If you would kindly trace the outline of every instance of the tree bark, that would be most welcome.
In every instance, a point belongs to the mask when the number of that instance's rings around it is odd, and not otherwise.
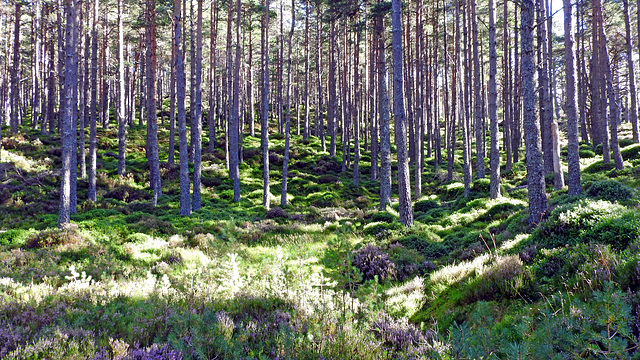
[[[175,67],[176,79],[177,116],[178,120],[179,146],[180,182],[180,209],[179,214],[182,216],[190,216],[192,210],[190,192],[189,166],[185,103],[186,89],[185,68],[183,58],[181,0],[174,0],[174,33],[173,46],[175,49],[173,63]]]
[[[391,160],[390,137],[389,118],[387,86],[387,74],[385,56],[384,17],[379,16],[376,20],[375,31],[377,32],[378,44],[378,65],[379,97],[380,101],[379,106],[380,132],[380,158],[381,162],[380,179],[380,210],[385,210],[391,199]]]
[[[125,116],[125,87],[124,64],[124,47],[123,15],[123,0],[118,0],[118,75],[119,89],[118,96],[119,98],[117,115],[118,121],[118,175],[122,176],[125,174],[126,166],[125,160],[126,160]],[[80,131],[84,132],[84,128]]]
[[[233,94],[231,109],[231,115],[229,123],[229,172],[234,185],[234,194],[233,201],[236,202],[240,201],[239,157],[239,138],[240,104],[239,100],[240,94],[240,65],[241,59],[240,44],[241,8],[241,1],[237,0],[237,17],[235,26],[236,38],[235,61],[234,75]]]
[[[194,110],[195,119],[191,126],[196,125],[193,132],[194,136],[192,140],[194,147],[194,167],[193,184],[192,207],[193,211],[198,211],[201,207],[201,189],[202,135],[202,48],[202,0],[198,0],[197,11],[196,40],[195,75],[195,82],[193,85],[195,88],[195,112]]]
[[[635,79],[635,74],[633,61],[631,29],[629,15],[629,0],[623,0],[624,9],[626,44],[627,66],[628,73],[629,95],[631,99],[631,102],[629,110],[629,117],[632,127],[632,138],[635,143],[640,142],[640,132],[638,124],[637,103],[637,97]]]
[[[522,27],[521,34],[522,56],[522,82],[524,117],[523,122],[525,136],[526,158],[529,206],[529,224],[538,224],[542,219],[547,207],[547,201],[545,189],[545,180],[543,170],[540,131],[540,124],[537,117],[534,75],[535,67],[533,59],[534,55],[533,40],[534,15],[535,7],[534,0],[522,0],[521,21]]]
[[[498,132],[497,105],[497,86],[496,82],[497,72],[497,65],[495,17],[495,9],[494,0],[489,0],[489,68],[489,102],[488,100],[489,110],[491,139],[490,160],[490,198],[493,199],[500,197],[500,158],[498,142],[499,133]]]
[[[399,202],[399,206],[400,222],[407,227],[413,226],[413,216],[411,200],[410,178],[407,149],[407,125],[405,115],[404,100],[403,69],[402,28],[401,0],[392,0],[392,36],[394,79],[394,106],[395,128],[395,139],[397,150],[398,172]]]
[[[66,22],[65,35],[65,66],[64,81],[66,90],[62,98],[61,115],[62,161],[61,184],[61,197],[58,222],[59,227],[63,228],[70,223],[70,214],[72,211],[72,188],[71,184],[73,181],[71,168],[73,165],[72,157],[74,154],[73,149],[76,133],[72,127],[74,112],[73,108],[77,105],[77,54],[76,56],[78,36],[77,31],[77,10],[78,4],[76,0],[65,0],[65,7]]]
[[[565,57],[566,89],[566,105],[567,125],[568,147],[568,194],[572,196],[581,194],[581,182],[579,156],[578,121],[577,108],[576,87],[575,46],[572,25],[572,7],[571,0],[563,0],[564,18],[564,35]]]
[[[291,28],[288,36],[287,43],[288,52],[287,57],[287,69],[286,92],[285,138],[285,144],[282,175],[281,198],[280,205],[284,208],[287,204],[287,183],[290,149],[290,134],[291,112],[291,91],[292,83],[291,85],[292,77],[292,40],[295,27],[295,0],[292,0],[291,5]]]
[[[261,99],[261,144],[263,159],[263,205],[267,211],[270,207],[269,165],[269,151],[268,142],[269,126],[268,122],[269,112],[269,35],[268,31],[269,23],[269,0],[262,0],[262,4],[266,12],[262,15],[261,38],[261,56],[262,76]]]
[[[97,141],[96,137],[98,81],[97,82],[98,59],[97,43],[98,39],[98,29],[97,31],[98,22],[99,0],[95,0],[93,6],[93,16],[91,52],[91,100],[90,105],[91,113],[90,122],[89,149],[88,200],[95,202],[96,200],[96,181],[97,159]]]
[[[12,134],[17,133],[18,129],[20,108],[19,103],[19,91],[20,81],[19,77],[20,59],[20,44],[21,10],[22,4],[20,1],[16,1],[15,6],[14,32],[13,55],[13,60],[11,70],[11,103],[10,130]]]
[[[150,125],[148,128],[147,139],[149,154],[148,162],[150,171],[150,183],[153,190],[153,205],[156,206],[159,198],[162,194],[159,161],[159,155],[157,131],[156,100],[156,71],[157,67],[156,50],[156,45],[155,8],[155,0],[147,0],[146,22],[147,42],[147,49],[146,58],[147,64],[146,68],[147,88],[146,100],[147,110],[147,120]]]

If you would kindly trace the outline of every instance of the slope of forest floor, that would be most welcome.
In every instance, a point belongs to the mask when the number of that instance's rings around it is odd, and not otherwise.
[[[31,131],[1,139],[0,163],[0,359],[298,359],[499,358],[638,358],[640,354],[640,215],[638,211],[640,178],[640,145],[629,142],[626,126],[620,135],[625,167],[621,172],[602,162],[601,150],[581,145],[583,195],[574,197],[553,189],[553,179],[547,179],[550,210],[540,224],[528,225],[525,163],[515,163],[511,172],[501,174],[502,198],[489,200],[489,179],[475,180],[470,196],[464,198],[461,180],[446,182],[446,164],[436,169],[430,157],[423,176],[424,196],[414,203],[415,226],[407,229],[398,222],[397,203],[386,211],[377,211],[379,184],[370,179],[370,156],[361,157],[361,186],[351,185],[352,172],[341,172],[341,163],[321,150],[320,140],[292,136],[288,207],[278,209],[285,138],[275,134],[270,141],[272,211],[262,208],[262,163],[259,137],[244,136],[243,162],[240,166],[242,201],[233,203],[233,183],[229,180],[221,148],[203,153],[203,208],[186,217],[179,217],[179,168],[166,165],[166,148],[161,150],[163,193],[156,208],[152,204],[144,145],[144,128],[135,127],[128,133],[127,176],[117,177],[117,137],[114,129],[98,131],[98,202],[87,202],[87,180],[78,180],[78,212],[72,215],[73,228],[57,230],[61,154],[59,137]],[[168,147],[168,131],[160,130],[160,146]],[[454,169],[460,174],[462,159],[459,155]]]

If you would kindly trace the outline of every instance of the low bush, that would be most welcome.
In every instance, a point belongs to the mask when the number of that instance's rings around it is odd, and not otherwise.
[[[389,246],[389,253],[391,261],[395,264],[396,272],[396,279],[399,281],[403,281],[419,273],[423,266],[426,258],[414,249],[408,249],[399,243],[395,243]]]
[[[589,195],[598,199],[606,200],[612,202],[627,202],[634,199],[637,195],[637,193],[634,189],[615,180],[600,180],[602,181],[597,181],[591,184],[587,191]]]
[[[31,235],[25,240],[25,248],[42,248],[58,245],[81,244],[84,240],[81,235],[77,233],[77,231],[72,229],[68,230],[64,229],[55,229],[51,230],[45,230]]]
[[[430,260],[436,259],[446,255],[452,250],[442,242],[438,242],[427,240],[426,238],[416,235],[408,235],[398,240],[398,242],[407,248],[415,250]],[[434,234],[436,237],[438,236]]]
[[[414,212],[427,212],[440,206],[438,202],[434,200],[420,200],[422,201],[417,201],[414,205]]]
[[[395,221],[396,217],[392,214],[388,212],[382,211],[380,211],[373,214],[370,219],[371,222],[382,222],[391,223]]]
[[[353,259],[353,265],[361,271],[363,275],[363,280],[373,280],[376,276],[380,282],[383,282],[394,277],[396,273],[396,266],[390,259],[389,254],[383,252],[381,248],[371,244],[365,246],[356,252]]]
[[[530,280],[530,275],[523,263],[517,255],[514,255],[502,258],[499,258],[479,277],[470,285],[469,289],[468,300],[474,301],[483,300],[495,300],[501,298],[514,298],[518,296]]]

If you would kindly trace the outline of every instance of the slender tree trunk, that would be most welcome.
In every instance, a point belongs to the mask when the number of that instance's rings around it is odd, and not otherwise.
[[[237,0],[237,17],[235,26],[236,38],[235,63],[234,74],[233,99],[231,109],[231,115],[229,123],[229,156],[230,176],[234,185],[234,196],[233,201],[236,202],[240,201],[239,157],[239,137],[240,105],[239,101],[240,93],[240,70],[241,54],[240,49],[241,5],[241,1]]]
[[[356,36],[354,56],[354,72],[355,94],[355,100],[351,110],[355,114],[354,121],[354,162],[352,180],[353,185],[359,186],[360,172],[359,166],[360,156],[360,114],[362,113],[361,108],[362,105],[361,100],[360,71],[359,69],[360,55],[361,31],[356,31],[355,37]]]
[[[261,38],[261,56],[262,76],[261,99],[261,143],[263,159],[263,205],[268,211],[270,207],[269,165],[269,152],[268,143],[269,125],[268,123],[269,111],[269,35],[268,31],[269,25],[269,0],[262,0],[262,4],[266,12],[262,15]]]
[[[212,22],[210,32],[210,51],[209,84],[209,111],[208,116],[209,138],[209,151],[213,151],[215,147],[216,128],[215,124],[216,120],[217,108],[215,98],[215,93],[217,89],[214,91],[215,77],[216,77],[215,72],[217,52],[216,48],[217,40],[218,21],[217,20],[218,13],[217,0],[214,0],[211,5],[211,16]]]
[[[303,140],[308,140],[310,133],[310,103],[309,84],[310,80],[309,67],[309,30],[310,4],[309,0],[306,0],[305,7],[306,16],[305,17],[305,45],[304,43],[305,51],[304,89],[304,106],[305,108],[304,123]]]
[[[581,186],[579,154],[578,125],[576,87],[575,51],[572,24],[573,17],[571,0],[563,0],[564,20],[565,71],[566,75],[566,105],[567,125],[568,147],[568,194],[572,196],[581,194]]]
[[[21,12],[22,2],[16,0],[15,7],[14,33],[13,56],[13,60],[11,70],[11,114],[10,121],[11,133],[14,134],[18,132],[19,114],[20,109],[19,104],[19,91],[20,81],[19,77],[20,59],[20,44]]]
[[[159,161],[159,155],[157,129],[156,108],[156,76],[157,62],[156,55],[155,0],[147,0],[146,22],[147,30],[147,52],[146,56],[147,64],[147,72],[146,76],[147,80],[147,120],[150,125],[147,137],[147,141],[149,149],[149,156],[148,161],[150,172],[150,181],[153,192],[153,205],[156,206],[159,198],[162,194]]]
[[[376,20],[375,31],[377,32],[378,44],[378,55],[379,59],[378,66],[379,72],[378,76],[379,84],[379,98],[380,100],[379,107],[381,147],[380,152],[381,163],[380,180],[380,210],[385,210],[390,203],[391,199],[391,159],[389,117],[387,86],[387,75],[385,55],[384,18],[380,15]]]
[[[379,165],[379,153],[378,116],[379,107],[377,102],[379,82],[377,78],[380,74],[380,72],[375,70],[378,63],[376,57],[379,41],[378,36],[381,34],[375,29],[371,33],[371,40],[369,64],[369,88],[370,114],[369,114],[371,125],[371,171],[370,180],[374,181],[378,179]],[[377,24],[377,18],[373,24]]]
[[[535,7],[534,0],[523,0],[521,14],[522,29],[521,33],[522,55],[522,82],[524,117],[523,121],[525,137],[529,208],[529,224],[539,224],[547,207],[541,147],[540,124],[537,117],[534,75],[535,70],[533,40],[534,15]]]
[[[122,176],[125,174],[126,166],[125,160],[126,156],[125,119],[125,87],[124,64],[124,46],[123,15],[123,0],[118,0],[118,75],[119,89],[118,96],[119,98],[117,115],[118,121],[118,175]]]
[[[336,66],[337,68],[336,60],[337,52],[336,43],[336,20],[332,18],[330,25],[330,45],[329,64],[328,95],[329,97],[327,122],[330,139],[329,153],[333,159],[336,155],[336,121],[337,123],[336,115],[337,107],[336,78]]]
[[[74,182],[71,169],[73,165],[72,157],[74,154],[73,148],[75,144],[76,133],[73,128],[73,117],[75,112],[73,109],[77,103],[77,48],[78,36],[77,11],[78,3],[74,0],[65,0],[66,25],[65,32],[65,66],[64,81],[66,90],[62,98],[63,102],[61,108],[61,125],[60,129],[62,146],[61,198],[59,212],[58,224],[61,228],[65,228],[70,222],[70,214],[73,206],[72,201],[73,196],[71,183]]]
[[[397,149],[398,171],[399,205],[400,222],[408,227],[413,226],[413,215],[411,201],[410,176],[407,149],[407,125],[405,116],[404,101],[403,69],[402,28],[401,0],[392,0],[392,36],[393,56],[394,78],[394,107],[395,129],[395,140]]]
[[[546,15],[546,0],[537,0],[536,4],[537,14],[537,23],[541,26],[536,26],[538,39],[537,43],[538,47],[538,79],[539,85],[538,89],[539,95],[539,111],[541,126],[542,145],[544,170],[545,174],[554,172],[553,161],[553,143],[551,129],[553,118],[550,107],[551,102],[549,92],[549,73],[546,59],[548,58],[547,50],[547,46]]]
[[[170,131],[169,140],[168,161],[168,165],[172,166],[175,162],[175,139],[176,105],[176,71],[177,66],[176,62],[177,58],[176,57],[175,28],[176,24],[174,23],[172,28],[171,63],[169,87],[170,109]],[[174,21],[176,21],[176,14],[174,14]]]
[[[495,9],[494,0],[489,0],[489,60],[490,64],[489,77],[489,99],[488,103],[489,107],[490,129],[491,135],[490,166],[490,198],[493,199],[500,197],[500,158],[498,142],[499,133],[498,132],[497,105],[497,86],[496,82],[497,72],[497,65],[495,17]]]
[[[195,82],[193,85],[195,88],[195,108],[194,112],[195,118],[191,125],[196,128],[192,131],[194,135],[192,141],[194,148],[194,166],[193,185],[192,208],[194,212],[201,208],[201,165],[202,159],[201,155],[202,151],[202,88],[201,84],[202,82],[202,0],[198,0],[197,9],[196,40],[195,77]]]
[[[190,192],[189,166],[185,103],[186,91],[186,83],[183,56],[181,0],[174,0],[174,32],[173,47],[175,50],[172,62],[175,66],[176,81],[177,113],[178,122],[179,144],[180,180],[180,216],[190,216],[192,210]]]
[[[472,0],[471,4],[472,20],[473,56],[474,68],[474,104],[475,126],[476,148],[476,165],[477,179],[485,178],[484,157],[484,144],[482,120],[482,95],[481,88],[482,84],[481,79],[481,72],[479,52],[478,20],[477,19],[476,1]]]
[[[90,107],[91,111],[90,124],[89,168],[89,173],[88,177],[89,181],[88,188],[88,200],[95,202],[96,200],[96,181],[97,159],[97,143],[96,134],[97,112],[97,99],[98,83],[97,79],[98,59],[97,45],[98,37],[98,33],[97,28],[98,22],[99,0],[95,0],[93,6],[93,16],[91,54],[91,100]]]
[[[631,29],[629,15],[629,0],[623,0],[624,8],[626,43],[626,47],[627,65],[628,73],[629,95],[631,99],[631,102],[629,110],[629,117],[632,127],[632,140],[637,143],[640,142],[640,132],[638,124],[637,103],[637,97],[635,79],[635,74],[633,61]]]
[[[286,207],[287,203],[287,183],[290,149],[290,134],[291,112],[291,89],[292,85],[291,82],[292,78],[291,74],[292,70],[292,40],[295,27],[295,0],[292,0],[291,5],[291,28],[288,36],[287,45],[288,50],[287,61],[286,99],[285,137],[285,143],[282,178],[281,195],[281,207]]]

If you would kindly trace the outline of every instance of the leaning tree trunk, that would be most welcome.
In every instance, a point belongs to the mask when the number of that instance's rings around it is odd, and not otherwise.
[[[547,201],[545,189],[545,179],[543,171],[540,130],[540,126],[537,115],[535,86],[534,77],[535,72],[533,38],[534,16],[535,5],[533,0],[522,0],[521,22],[522,26],[521,35],[522,57],[522,84],[524,117],[523,122],[526,152],[529,208],[529,224],[539,224],[547,207]]]

